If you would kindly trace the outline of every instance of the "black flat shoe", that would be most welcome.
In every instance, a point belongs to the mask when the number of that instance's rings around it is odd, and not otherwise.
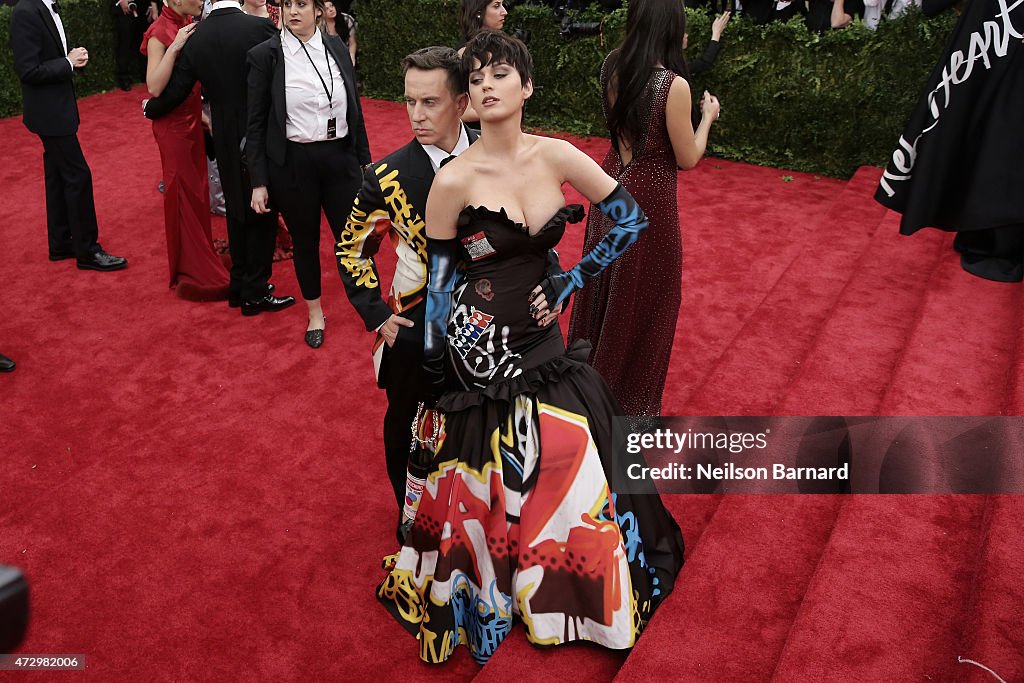
[[[128,264],[127,259],[109,254],[101,250],[91,254],[86,259],[77,259],[77,268],[84,270],[110,271],[117,270],[126,268]]]
[[[277,312],[285,309],[295,304],[295,300],[293,296],[277,297],[268,294],[260,299],[253,301],[243,301],[241,304],[241,312],[243,316],[254,316],[264,312]]]
[[[233,293],[229,293],[228,300],[228,304],[230,308],[239,308],[242,303],[241,296]],[[272,294],[275,289],[275,287],[272,283],[268,283],[267,288],[267,295]]]
[[[317,349],[324,343],[325,328],[307,330],[305,334],[305,341],[310,348]],[[324,316],[324,326],[326,326],[326,316]]]
[[[11,372],[15,370],[16,366],[15,362],[9,358],[1,354],[0,355],[0,372]]]

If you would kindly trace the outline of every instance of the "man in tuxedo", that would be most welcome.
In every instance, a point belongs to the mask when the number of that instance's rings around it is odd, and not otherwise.
[[[268,281],[271,274],[276,232],[276,213],[257,214],[250,207],[251,186],[241,151],[247,126],[247,53],[253,47],[276,35],[277,29],[269,19],[246,15],[236,0],[220,0],[213,4],[209,16],[200,22],[178,57],[171,79],[162,94],[146,102],[145,113],[148,118],[156,119],[170,112],[188,96],[198,79],[211,105],[212,136],[226,204],[229,246],[232,263],[230,274],[229,306],[241,308],[246,316],[282,310],[296,303],[292,296],[274,297]]]
[[[400,515],[405,495],[406,470],[411,438],[410,428],[419,404],[428,393],[421,373],[427,266],[426,235],[424,219],[427,197],[435,174],[442,163],[466,150],[477,134],[464,126],[460,119],[468,104],[467,83],[458,54],[448,47],[428,47],[404,58],[406,104],[415,139],[368,168],[336,248],[339,269],[348,297],[369,330],[377,332],[373,352],[378,385],[386,391],[388,406],[384,419],[385,460]],[[383,299],[374,257],[384,239],[391,239],[397,253],[397,263],[389,297]]]
[[[73,77],[74,69],[84,68],[90,59],[84,46],[68,50],[68,43],[56,0],[20,0],[11,14],[10,34],[15,69],[22,86],[24,125],[42,140],[50,261],[76,258],[78,268],[105,271],[125,268],[128,260],[105,253],[98,242],[98,228],[94,203],[91,173],[77,138],[79,119]]]

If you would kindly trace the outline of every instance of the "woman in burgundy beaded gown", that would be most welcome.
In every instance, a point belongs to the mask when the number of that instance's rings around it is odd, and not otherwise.
[[[588,339],[593,347],[589,361],[605,379],[626,415],[659,415],[681,298],[682,248],[676,197],[677,167],[693,168],[704,154],[710,129],[720,110],[717,98],[705,92],[701,105],[702,119],[695,132],[691,122],[691,98],[682,48],[686,19],[679,0],[638,0],[629,4],[626,35],[622,46],[607,57],[601,71],[604,111],[613,143],[601,167],[633,195],[650,220],[650,226],[631,249],[579,292],[574,302],[568,335],[569,342]],[[614,225],[599,211],[590,210],[583,251],[591,250]]]
[[[164,214],[169,266],[170,285],[181,298],[202,301],[227,299],[229,273],[214,248],[212,241],[206,156],[201,120],[200,87],[197,83],[189,97],[170,114],[153,121],[153,132],[160,151],[164,188]],[[171,0],[145,34],[140,50],[147,58],[147,86],[151,95],[158,96],[166,87],[178,55],[196,25],[191,20],[202,12],[202,0]]]

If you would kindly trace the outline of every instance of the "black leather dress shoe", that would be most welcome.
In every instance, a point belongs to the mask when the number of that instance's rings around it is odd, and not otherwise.
[[[325,328],[307,330],[305,334],[305,341],[310,348],[317,349],[324,343]],[[324,317],[324,327],[326,324],[326,317]]]
[[[237,308],[241,306],[242,301],[241,296],[237,294],[229,293],[228,299],[228,303],[229,307],[233,308]],[[268,283],[267,288],[267,295],[272,294],[275,289],[275,287],[272,283]]]
[[[277,297],[269,294],[262,298],[254,301],[243,301],[241,305],[241,312],[243,316],[252,316],[257,315],[263,312],[276,312],[287,308],[295,304],[295,300],[293,296]]]
[[[72,251],[50,251],[48,257],[51,262],[61,261],[75,258],[75,253]]]
[[[15,362],[9,358],[1,354],[0,355],[0,372],[11,372],[15,370],[16,366]]]
[[[78,259],[77,264],[78,269],[104,271],[110,271],[123,269],[127,267],[128,263],[125,258],[111,255],[101,250],[89,255],[86,259]]]

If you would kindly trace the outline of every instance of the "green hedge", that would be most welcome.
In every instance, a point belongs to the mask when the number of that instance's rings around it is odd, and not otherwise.
[[[930,20],[915,9],[897,21],[886,22],[874,32],[859,24],[818,37],[797,20],[760,26],[734,18],[725,31],[722,50],[713,70],[694,80],[694,93],[707,89],[720,98],[724,113],[712,133],[712,154],[737,160],[849,178],[859,165],[884,165],[957,19],[952,12]],[[518,6],[509,15],[506,30],[525,29],[531,33],[529,45],[534,58],[536,93],[528,106],[527,124],[539,129],[566,130],[581,134],[607,135],[601,112],[598,73],[605,54],[619,44],[623,35],[625,10],[604,16],[602,35],[562,38],[552,11],[544,7]],[[402,98],[401,56],[429,44],[460,45],[457,29],[458,0],[360,0],[359,17],[361,73],[367,95],[387,99]],[[711,18],[701,11],[688,10],[689,57],[697,57],[709,41]],[[582,19],[601,18],[595,9]]]
[[[76,92],[81,96],[112,89],[116,86],[114,56],[114,29],[107,2],[98,0],[61,0],[61,18],[72,47],[81,45],[89,49],[90,61],[86,68],[78,71],[75,76]],[[19,115],[22,107],[20,84],[14,71],[13,56],[9,43],[12,7],[4,6],[0,8],[0,117]]]
[[[899,20],[884,23],[874,33],[859,25],[817,37],[798,22],[757,26],[738,18],[730,22],[723,37],[723,48],[714,69],[694,82],[695,94],[706,88],[721,99],[724,113],[712,133],[712,154],[738,160],[847,178],[861,165],[884,165],[957,17],[951,12],[930,20],[914,9]],[[625,10],[603,16],[594,9],[579,19],[603,19],[602,35],[563,38],[550,8],[519,5],[509,16],[507,28],[529,30],[537,90],[527,110],[527,124],[540,130],[565,130],[586,135],[607,135],[601,115],[598,71],[605,54],[622,40]],[[460,45],[456,17],[460,0],[359,0],[360,72],[366,96],[397,100],[402,96],[401,57],[420,47],[433,44]],[[114,88],[113,29],[106,2],[95,0],[66,0],[62,15],[73,42],[90,48],[90,66],[75,77],[79,96]],[[0,117],[20,113],[21,97],[8,42],[11,7],[1,7],[0,16]],[[700,11],[688,10],[691,58],[700,54],[709,38],[711,18]]]

